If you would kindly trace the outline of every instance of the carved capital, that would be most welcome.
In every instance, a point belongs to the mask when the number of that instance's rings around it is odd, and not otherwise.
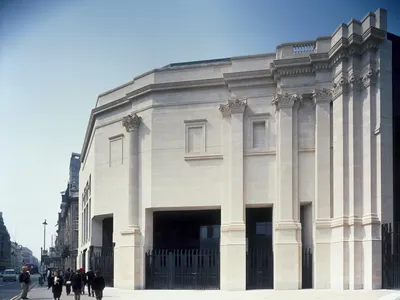
[[[333,84],[333,100],[340,96],[344,93],[347,92],[349,84],[348,79],[344,77],[341,77],[340,79]]]
[[[278,110],[284,108],[291,108],[295,105],[300,101],[300,97],[296,94],[290,94],[287,93],[283,94],[275,94],[272,104],[275,105]]]
[[[378,78],[379,70],[375,70],[372,68],[370,66],[362,76],[361,78],[362,84],[362,88],[367,88],[376,83]]]
[[[136,114],[125,116],[122,120],[122,124],[126,129],[127,132],[130,132],[134,130],[138,130],[139,129],[142,118],[135,113]]]
[[[314,103],[314,104],[326,102],[331,102],[333,98],[333,92],[330,90],[323,88],[325,89],[315,89],[313,92],[312,96]]]
[[[228,100],[226,104],[221,104],[219,108],[219,110],[222,114],[224,117],[228,117],[232,115],[233,114],[239,114],[239,113],[243,114],[247,106],[247,100],[245,99],[234,99],[232,100]]]
[[[351,73],[348,80],[350,90],[353,91],[360,91],[362,86],[362,82],[359,76],[357,76],[353,73]]]

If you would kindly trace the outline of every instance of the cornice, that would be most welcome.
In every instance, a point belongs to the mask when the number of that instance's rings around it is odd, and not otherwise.
[[[271,70],[255,70],[257,71],[237,72],[227,75],[225,73],[223,78],[217,78],[196,80],[175,82],[152,84],[143,87],[128,93],[125,96],[106,104],[95,108],[91,111],[82,149],[80,158],[82,163],[85,161],[90,140],[94,126],[96,117],[104,113],[130,103],[137,98],[146,96],[152,93],[156,93],[168,91],[191,89],[217,87],[225,87],[229,84],[242,80],[267,79],[271,77]],[[267,85],[271,82],[266,81],[261,83],[255,83],[255,85]]]
[[[344,37],[338,39],[337,41],[330,49],[327,53],[319,53],[311,52],[306,56],[274,60],[271,64],[271,69],[275,79],[278,79],[283,76],[295,76],[315,73],[317,71],[330,71],[338,63],[351,56],[359,56],[368,51],[376,51],[379,47],[380,43],[385,39],[386,32],[380,29],[374,27],[370,27],[361,35],[353,33],[348,38]]]

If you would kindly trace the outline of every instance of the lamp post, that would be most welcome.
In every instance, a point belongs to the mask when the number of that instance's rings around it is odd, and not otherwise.
[[[42,224],[44,225],[44,244],[43,249],[45,252],[46,248],[46,226],[49,224],[46,222],[46,218]]]
[[[43,242],[44,242],[43,246],[42,255],[42,264],[44,267],[45,269],[46,265],[44,261],[44,257],[43,253],[44,254],[46,250],[46,227],[48,224],[46,220],[46,218],[42,224],[44,227],[44,238]]]

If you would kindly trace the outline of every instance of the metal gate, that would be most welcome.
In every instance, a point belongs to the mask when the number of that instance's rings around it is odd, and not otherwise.
[[[177,250],[152,250],[146,253],[146,289],[220,289],[220,254],[219,249],[205,249],[183,250],[175,249]]]
[[[382,285],[382,289],[396,289],[400,288],[400,223],[393,224],[382,224]]]
[[[110,249],[104,249],[100,252],[92,254],[92,266],[94,271],[99,270],[102,274],[105,280],[107,286],[113,287],[114,285],[114,252],[112,248]]]
[[[310,248],[303,248],[302,251],[302,288],[305,289],[312,289],[313,287],[313,256],[312,249]]]
[[[273,289],[273,251],[271,246],[267,244],[263,245],[258,245],[257,247],[253,247],[249,248],[247,252],[246,277],[246,281],[247,289]]]

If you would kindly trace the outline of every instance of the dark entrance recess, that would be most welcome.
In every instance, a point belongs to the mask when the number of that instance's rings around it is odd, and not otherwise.
[[[146,253],[146,289],[219,289],[220,285],[220,254],[219,250],[220,238],[220,210],[203,210],[201,211],[166,211],[153,213],[153,249]]]
[[[267,208],[246,208],[246,226],[247,248],[247,266],[246,264],[247,289],[273,289],[273,255],[272,232],[272,208]]]
[[[393,147],[393,214],[393,218],[394,222],[400,222],[400,204],[398,199],[400,199],[400,83],[400,56],[397,54],[400,53],[400,37],[393,34],[388,33],[387,38],[391,41],[392,47],[392,113]]]
[[[398,199],[400,199],[400,84],[400,56],[397,54],[400,53],[400,37],[394,34],[388,33],[387,38],[391,41],[392,47],[392,94],[393,150],[393,224],[383,224],[381,233],[382,245],[382,289],[400,289],[400,203]]]
[[[93,246],[90,252],[91,258],[90,256],[91,267],[95,270],[100,270],[105,280],[107,286],[114,286],[114,254],[113,231],[113,218],[109,217],[102,220],[102,247],[100,252],[93,252]]]
[[[382,242],[382,289],[400,289],[400,223],[395,223],[394,225],[390,224],[382,224],[382,236],[381,234]]]

